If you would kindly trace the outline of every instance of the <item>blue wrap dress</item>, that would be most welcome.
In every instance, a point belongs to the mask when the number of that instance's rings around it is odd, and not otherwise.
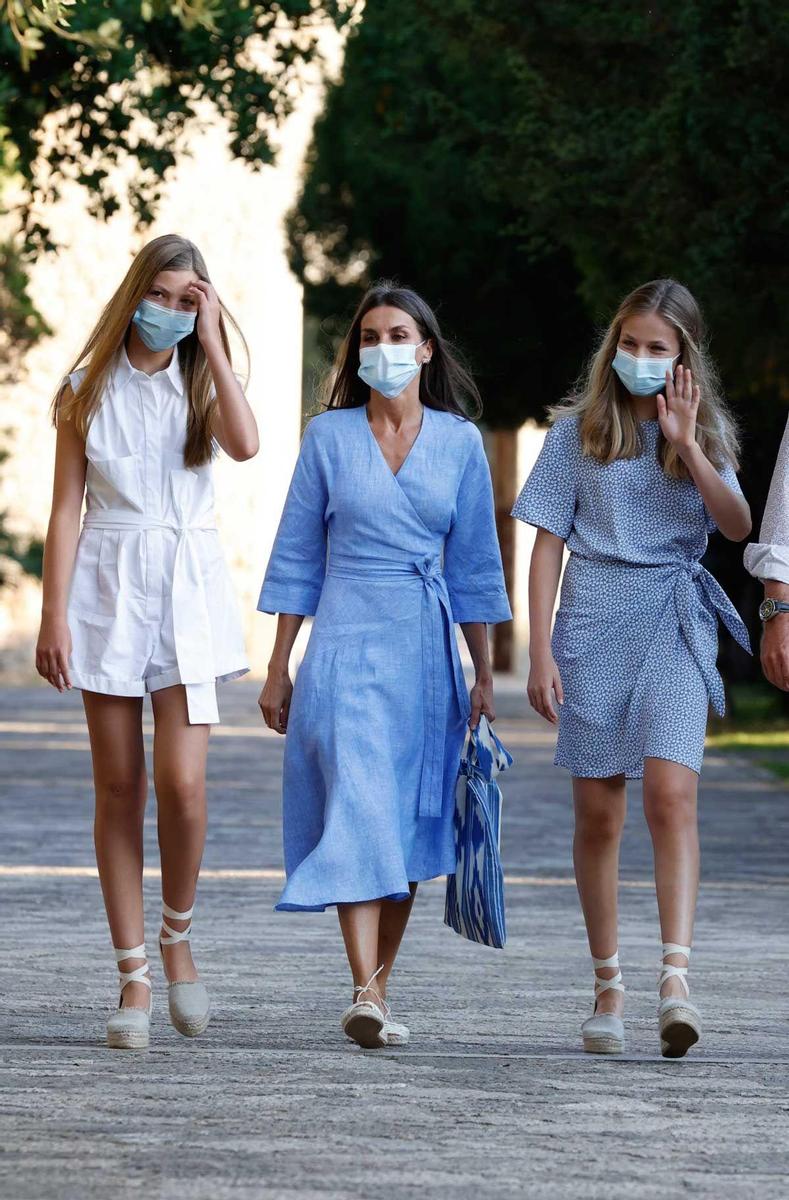
[[[721,587],[700,561],[715,525],[693,481],[667,477],[659,461],[660,428],[657,420],[640,422],[644,449],[640,457],[603,464],[581,452],[577,416],[560,417],[549,431],[540,454],[513,508],[513,516],[562,538],[569,552],[551,644],[564,689],[555,762],[578,777],[642,776],[645,756],[671,760],[700,773],[709,704],[722,716],[725,706],[723,683],[716,668],[718,617],[743,649],[751,651],[746,627]],[[729,487],[741,495],[734,468],[726,465],[719,473]]]
[[[453,622],[497,623],[511,618],[495,527],[490,473],[477,427],[450,413],[425,408],[419,434],[397,474],[393,474],[372,431],[366,406],[326,411],[312,419],[306,431],[257,606],[264,612],[315,615],[310,640],[295,681],[288,721],[283,776],[283,835],[287,881],[278,910],[323,910],[327,905],[409,896],[409,883],[454,871],[454,793],[469,704]]]

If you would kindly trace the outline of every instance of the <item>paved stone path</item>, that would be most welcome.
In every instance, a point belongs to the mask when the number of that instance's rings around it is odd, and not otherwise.
[[[443,886],[425,884],[418,898],[392,998],[414,1037],[409,1048],[363,1053],[343,1040],[337,1023],[349,985],[334,914],[276,914],[271,911],[280,887],[279,786],[283,741],[262,730],[255,711],[256,685],[240,682],[222,691],[223,724],[213,737],[209,768],[211,824],[195,927],[196,955],[215,1000],[216,1015],[205,1037],[189,1043],[170,1029],[157,963],[152,1047],[148,1053],[110,1052],[102,1044],[104,1020],[115,999],[115,971],[92,858],[90,761],[78,694],[61,698],[42,687],[7,691],[0,701],[2,949],[0,953],[0,1195],[5,1200],[171,1200],[407,1200],[418,1197],[551,1200],[694,1197],[781,1200],[789,1198],[789,1050],[787,1020],[789,790],[741,760],[709,754],[702,786],[704,875],[693,964],[694,995],[705,1014],[704,1046],[679,1063],[660,1059],[653,1012],[659,941],[648,838],[634,787],[623,858],[621,954],[628,988],[628,1054],[615,1061],[580,1054],[578,1026],[590,1010],[591,974],[571,872],[568,782],[551,764],[552,738],[527,712],[519,691],[500,688],[498,730],[517,758],[505,781],[509,943],[504,953],[468,945],[442,925]],[[148,942],[154,943],[159,906],[153,803],[148,818]]]

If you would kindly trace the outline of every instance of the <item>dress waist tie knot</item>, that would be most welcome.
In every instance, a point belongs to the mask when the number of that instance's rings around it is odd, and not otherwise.
[[[191,520],[178,513],[176,521],[156,520],[144,514],[129,510],[89,509],[84,518],[84,528],[112,530],[126,529],[147,530],[168,530],[176,533],[177,538],[172,585],[172,611],[176,657],[181,683],[185,685],[189,724],[215,724],[219,722],[216,694],[212,633],[202,572],[192,533],[199,531],[217,531],[211,513]]]
[[[418,808],[420,818],[440,818],[442,805],[446,715],[448,698],[443,668],[445,639],[448,639],[452,660],[452,683],[461,715],[468,712],[468,696],[453,629],[454,620],[439,553],[400,560],[359,558],[343,555],[331,555],[326,573],[346,579],[396,582],[410,580],[422,586],[421,623],[421,638],[426,732],[424,745]]]

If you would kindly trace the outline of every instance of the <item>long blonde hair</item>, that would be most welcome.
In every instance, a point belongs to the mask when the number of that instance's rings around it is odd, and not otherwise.
[[[675,328],[680,344],[680,363],[690,369],[700,392],[695,441],[718,470],[728,463],[738,469],[739,440],[736,422],[724,398],[716,369],[708,351],[703,317],[698,304],[688,289],[673,279],[657,279],[638,287],[624,299],[577,384],[565,400],[548,410],[551,420],[570,415],[578,416],[582,452],[603,463],[637,457],[643,452],[642,434],[631,399],[612,367],[623,324],[631,315],[655,313]],[[690,473],[677,452],[660,433],[659,449],[661,465],[668,476],[680,479],[689,479]]]
[[[85,374],[75,393],[67,395],[65,385],[61,385],[53,401],[53,420],[72,419],[82,438],[86,436],[89,425],[99,406],[118,355],[123,347],[134,312],[160,272],[168,270],[191,270],[203,281],[210,282],[206,264],[198,248],[190,241],[176,234],[165,234],[147,243],[135,257],[124,279],[105,307],[96,325],[70,369],[69,374],[85,363]],[[211,372],[196,329],[176,346],[188,401],[188,411],[184,461],[187,467],[198,466],[210,460],[212,452],[212,429],[216,407]],[[229,360],[231,354],[226,325],[231,325],[240,339],[248,359],[248,350],[241,330],[230,313],[220,301],[220,338]]]

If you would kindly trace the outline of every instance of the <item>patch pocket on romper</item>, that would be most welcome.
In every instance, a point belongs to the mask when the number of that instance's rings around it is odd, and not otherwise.
[[[137,511],[142,512],[144,508],[143,500],[142,457],[140,453],[100,460],[91,460],[91,465],[114,490],[123,501]]]

